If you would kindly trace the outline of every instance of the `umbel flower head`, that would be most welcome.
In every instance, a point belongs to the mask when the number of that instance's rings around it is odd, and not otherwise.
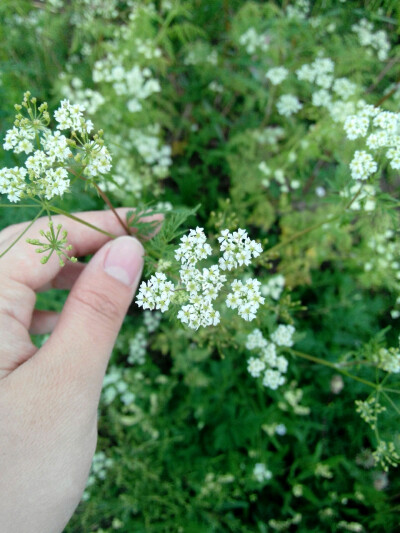
[[[202,269],[197,268],[197,263],[213,254],[211,246],[207,243],[203,228],[197,227],[181,238],[180,244],[175,253],[175,259],[180,262],[179,279],[177,285],[168,280],[165,274],[158,272],[147,281],[141,283],[136,301],[139,306],[149,310],[157,309],[163,312],[167,311],[172,301],[184,303],[176,317],[190,328],[196,330],[200,327],[214,326],[220,323],[220,312],[213,307],[226,284],[230,283],[230,291],[225,297],[225,303],[228,308],[237,309],[239,314],[246,322],[255,319],[258,308],[265,302],[259,291],[260,284],[256,279],[248,278],[245,282],[235,279],[228,281],[228,276],[225,271],[229,272],[241,266],[249,266],[252,259],[258,257],[262,251],[261,245],[255,241],[251,240],[244,229],[239,229],[231,234],[228,230],[223,230],[218,238],[222,255],[218,260],[218,264]]]
[[[26,92],[22,104],[15,106],[17,113],[13,128],[7,131],[3,146],[4,150],[11,150],[16,154],[24,153],[28,156],[24,166],[0,169],[0,194],[6,194],[9,201],[15,203],[26,196],[49,200],[56,196],[61,196],[70,189],[70,174],[83,175],[91,180],[95,177],[109,172],[111,168],[111,156],[101,138],[101,133],[94,135],[94,140],[90,139],[89,135],[93,129],[93,123],[83,117],[84,108],[79,105],[73,105],[67,100],[62,101],[59,108],[54,112],[54,119],[57,125],[53,133],[49,127],[50,117],[46,102],[37,107],[36,98],[31,98],[30,92]],[[68,138],[60,132],[65,130],[72,132]]]

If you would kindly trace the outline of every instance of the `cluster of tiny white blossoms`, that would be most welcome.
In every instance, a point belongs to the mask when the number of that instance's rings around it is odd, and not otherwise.
[[[380,30],[374,33],[374,27],[372,23],[365,19],[361,19],[358,24],[352,25],[352,29],[357,35],[361,46],[369,47],[367,49],[376,51],[379,60],[384,61],[387,59],[390,48],[390,43],[388,39],[387,34],[384,30]]]
[[[376,279],[385,278],[389,276],[391,280],[396,279],[398,284],[400,280],[400,247],[397,238],[394,238],[395,234],[391,229],[383,232],[378,232],[370,236],[367,243],[369,250],[366,251],[366,260],[364,263],[364,272],[370,272],[370,275]],[[396,286],[400,289],[399,285]]]
[[[367,149],[378,153],[384,151],[387,159],[390,161],[390,167],[395,170],[400,170],[400,113],[389,112],[365,103],[361,101],[358,104],[359,109],[357,113],[348,116],[344,123],[344,128],[347,138],[351,140],[365,138],[365,144]],[[354,179],[366,180],[376,171],[378,167],[376,162],[371,154],[365,150],[357,150],[350,165],[351,172]]]
[[[287,373],[288,361],[284,356],[277,355],[277,346],[284,347],[291,347],[293,344],[292,336],[295,331],[294,327],[290,325],[279,325],[271,336],[271,341],[266,340],[260,330],[256,329],[247,336],[246,347],[250,352],[254,350],[258,352],[258,356],[250,357],[248,361],[248,372],[255,378],[263,376],[262,385],[275,390],[286,382],[283,374]]]
[[[113,155],[116,162],[113,171],[113,181],[109,180],[105,181],[102,185],[104,190],[111,191],[117,195],[125,194],[129,192],[133,193],[135,196],[140,197],[144,188],[148,186],[154,181],[154,177],[159,178],[163,178],[167,176],[172,163],[171,154],[171,147],[162,143],[162,139],[160,138],[161,128],[159,124],[153,124],[141,130],[134,128],[129,128],[125,135],[120,133],[108,137],[113,146]],[[139,157],[132,157],[132,152],[137,152]]]
[[[291,5],[289,4],[286,8],[286,14],[289,19],[295,19],[304,20],[309,13],[310,9],[310,0],[297,0]]]
[[[262,483],[271,479],[272,477],[272,472],[265,467],[267,466],[263,463],[256,463],[253,469],[253,475],[256,480],[260,483]]]
[[[322,57],[317,57],[312,64],[304,64],[295,72],[299,81],[307,81],[311,83],[314,83],[318,86],[324,89],[330,88],[334,79],[333,75],[335,64],[330,58]]]
[[[273,85],[278,85],[284,81],[287,77],[289,72],[285,67],[279,66],[280,67],[275,67],[268,70],[265,76],[270,82]]]
[[[152,72],[148,67],[142,68],[137,65],[125,68],[123,58],[110,54],[105,58],[97,61],[94,66],[93,75],[93,79],[94,83],[105,82],[111,83],[116,95],[127,97],[126,106],[130,112],[135,113],[142,109],[142,102],[153,94],[161,91],[161,86],[157,79],[152,77]]]
[[[245,47],[247,54],[253,54],[257,51],[261,51],[264,52],[268,50],[269,46],[269,38],[267,34],[258,34],[255,28],[251,27],[244,33],[240,36],[239,41],[240,44]]]
[[[398,348],[392,348],[387,349],[385,348],[381,348],[374,357],[374,361],[376,362],[378,367],[388,372],[393,373],[400,373],[400,352]]]
[[[100,451],[94,454],[91,467],[90,474],[88,478],[85,490],[82,496],[82,501],[86,501],[90,499],[90,494],[89,487],[93,486],[98,480],[104,481],[107,476],[107,470],[111,468],[114,463],[113,459],[107,457],[103,451]]]
[[[275,300],[279,300],[280,297],[285,285],[285,279],[283,275],[279,274],[269,279],[267,283],[262,285],[261,292],[263,296],[269,296]]]
[[[18,202],[21,198],[37,196],[50,200],[55,196],[61,196],[70,188],[69,170],[72,163],[82,165],[84,174],[93,177],[109,172],[111,168],[111,156],[99,136],[95,136],[94,140],[90,140],[88,134],[94,129],[91,120],[85,120],[83,116],[84,109],[79,105],[71,105],[68,100],[63,100],[58,108],[54,113],[54,118],[57,123],[57,131],[52,132],[48,127],[50,116],[45,102],[37,108],[35,98],[30,98],[30,93],[26,92],[21,106],[16,106],[18,113],[14,123],[14,127],[6,132],[5,141],[3,145],[5,150],[11,150],[18,155],[23,152],[28,156],[25,162],[25,166],[0,169],[0,193],[7,194],[9,202]],[[71,130],[71,140],[60,132],[64,130]],[[20,113],[23,106],[26,110],[28,118]],[[78,152],[75,158],[72,149]],[[38,148],[34,151],[34,142]]]
[[[143,318],[143,326],[138,329],[134,336],[129,339],[129,354],[127,360],[130,364],[144,365],[145,364],[148,341],[148,335],[154,332],[158,327],[162,316],[160,312],[151,313],[150,311],[145,311]]]
[[[106,100],[100,92],[87,87],[85,88],[81,79],[77,77],[73,77],[70,82],[70,85],[66,83],[60,89],[61,93],[65,98],[78,104],[84,108],[89,115],[93,115],[99,108],[105,104]],[[58,79],[66,81],[67,73],[61,73]]]
[[[371,155],[365,151],[361,150],[362,151],[356,150],[350,165],[351,175],[353,179],[360,180],[365,180],[369,178],[372,174],[376,172],[378,167],[376,163]]]
[[[124,405],[129,405],[133,403],[135,399],[135,394],[128,390],[129,388],[128,382],[124,379],[125,373],[121,367],[111,366],[108,370],[103,380],[102,397],[102,402],[106,405],[110,404],[118,397]]]
[[[177,317],[181,322],[196,330],[200,327],[214,326],[220,323],[220,313],[214,308],[214,304],[227,280],[227,276],[222,271],[231,271],[241,266],[249,266],[252,259],[258,257],[262,251],[261,245],[249,238],[246,231],[241,229],[232,233],[227,230],[223,230],[219,238],[220,250],[223,254],[219,259],[218,264],[201,270],[195,267],[198,262],[207,258],[212,254],[212,247],[207,243],[203,228],[197,227],[181,238],[180,244],[175,253],[176,260],[180,262],[179,276],[180,280],[177,286],[168,280],[164,273],[158,272],[146,282],[141,283],[137,298],[137,304],[145,309],[157,309],[164,312],[168,309],[172,301],[185,303],[178,312]],[[235,279],[231,284],[231,291],[226,297],[225,303],[228,308],[237,309],[240,317],[247,321],[253,320],[260,306],[265,302],[259,291],[260,283],[255,279],[249,278],[245,282]]]
[[[296,95],[289,94],[281,95],[276,104],[277,109],[278,113],[284,116],[290,116],[299,111],[303,107]]]

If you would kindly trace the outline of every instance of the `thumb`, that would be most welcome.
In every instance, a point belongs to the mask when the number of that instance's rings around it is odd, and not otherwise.
[[[127,310],[132,300],[138,285],[142,271],[144,250],[140,242],[134,237],[124,236],[107,243],[93,257],[75,283],[68,297],[58,322],[50,338],[43,347],[35,356],[37,363],[46,374],[53,374],[50,370],[55,369],[55,375],[62,376],[64,381],[73,381],[75,385],[81,384],[99,394],[110,355]]]

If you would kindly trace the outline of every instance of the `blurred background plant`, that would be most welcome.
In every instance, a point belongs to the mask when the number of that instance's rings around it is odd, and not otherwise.
[[[266,303],[252,324],[232,320],[228,309],[220,326],[191,331],[172,317],[131,307],[112,356],[101,399],[98,448],[84,498],[65,532],[142,532],[397,531],[400,484],[395,468],[400,455],[399,392],[400,245],[398,226],[400,143],[399,114],[400,92],[399,3],[392,0],[307,1],[165,0],[152,2],[144,0],[3,0],[0,6],[0,132],[4,138],[14,119],[13,107],[27,89],[53,112],[64,98],[83,106],[112,154],[113,168],[98,181],[115,206],[151,207],[172,215],[170,230],[149,246],[148,274],[168,270],[180,229],[201,226],[214,241],[221,230],[242,228],[263,245],[264,252],[252,269]],[[286,363],[284,383],[274,389],[256,378],[272,340]],[[95,188],[82,195],[76,185],[54,204],[68,211],[104,208]],[[32,218],[31,210],[8,207],[1,210],[0,227]],[[66,295],[63,290],[39,294],[37,307],[60,309]],[[1,150],[2,166],[11,168],[19,164],[17,154]],[[295,328],[294,337],[279,329],[284,324]],[[268,351],[271,369],[278,365]]]

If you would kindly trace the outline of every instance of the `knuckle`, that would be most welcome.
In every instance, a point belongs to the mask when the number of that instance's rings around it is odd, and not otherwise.
[[[102,318],[104,322],[114,323],[121,315],[121,310],[114,300],[110,298],[108,294],[104,291],[85,288],[74,294],[73,297],[89,312],[97,317]]]

